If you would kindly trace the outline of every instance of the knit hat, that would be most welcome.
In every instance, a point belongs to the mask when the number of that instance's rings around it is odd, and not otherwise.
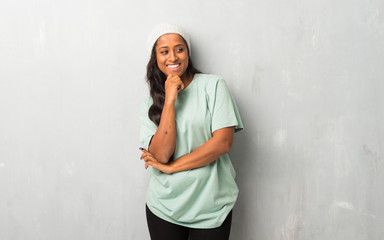
[[[149,35],[147,39],[147,50],[150,56],[154,45],[158,39],[159,38],[163,35],[171,33],[175,33],[178,34],[183,37],[188,47],[189,53],[189,57],[191,54],[191,47],[189,37],[185,30],[180,27],[180,26],[169,24],[164,23],[156,26]]]

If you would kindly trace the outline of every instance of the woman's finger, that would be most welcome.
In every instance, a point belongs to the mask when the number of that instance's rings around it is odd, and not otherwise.
[[[168,81],[179,87],[180,85],[180,89],[181,88],[185,87],[183,85],[183,83],[181,79],[178,75],[174,75],[174,76],[166,80]]]
[[[181,91],[184,89],[184,84],[181,82],[178,86],[177,90],[180,92]]]
[[[141,159],[145,161],[146,162],[150,161],[154,162],[158,162],[157,160],[152,154],[148,153],[144,153],[141,157]]]
[[[146,151],[143,151],[143,152],[140,158],[141,159],[145,158],[147,156],[152,156],[152,157],[154,156],[150,153]]]
[[[151,166],[158,169],[159,165],[158,162],[151,161],[147,161],[145,162],[145,166],[146,170],[149,166]]]
[[[143,155],[142,153],[141,160],[142,158],[145,162],[147,158],[147,160],[154,157],[150,154],[144,153]]]
[[[154,158],[151,156],[146,156],[142,159],[146,162],[151,161],[154,161]]]

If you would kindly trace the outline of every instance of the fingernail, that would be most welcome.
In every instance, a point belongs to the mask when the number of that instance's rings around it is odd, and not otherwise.
[[[143,151],[144,149],[145,148],[139,147],[139,150]]]

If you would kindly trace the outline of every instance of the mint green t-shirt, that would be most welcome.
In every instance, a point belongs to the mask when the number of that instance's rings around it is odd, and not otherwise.
[[[154,214],[165,220],[176,224],[193,228],[212,228],[219,227],[233,207],[238,195],[238,189],[234,179],[235,172],[228,155],[224,154],[218,159],[203,167],[171,174],[166,174],[152,167],[146,201],[147,205]],[[194,78],[188,87],[179,93],[175,105],[176,137],[176,145],[174,155],[175,162],[179,158],[190,153],[209,140],[213,132],[222,128],[234,126],[236,132],[244,129],[234,100],[229,91],[224,80],[219,76],[204,74],[195,74]],[[147,150],[151,139],[158,127],[148,118],[148,109],[153,104],[150,97],[141,104],[140,121],[140,141]]]

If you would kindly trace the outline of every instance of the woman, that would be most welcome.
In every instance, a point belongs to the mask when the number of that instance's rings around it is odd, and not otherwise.
[[[232,145],[234,132],[241,130],[243,126],[235,103],[223,79],[217,76],[199,73],[193,66],[191,58],[191,48],[189,38],[185,31],[177,26],[166,24],[160,24],[154,29],[148,38],[148,49],[151,55],[147,68],[147,79],[150,89],[150,97],[142,103],[140,117],[140,138],[143,145],[141,159],[145,160],[145,167],[152,166],[150,181],[146,202],[147,221],[151,239],[155,240],[160,239],[174,240],[191,239],[228,239],[231,225],[231,211],[237,198],[238,189],[234,180],[235,173],[228,155]]]

